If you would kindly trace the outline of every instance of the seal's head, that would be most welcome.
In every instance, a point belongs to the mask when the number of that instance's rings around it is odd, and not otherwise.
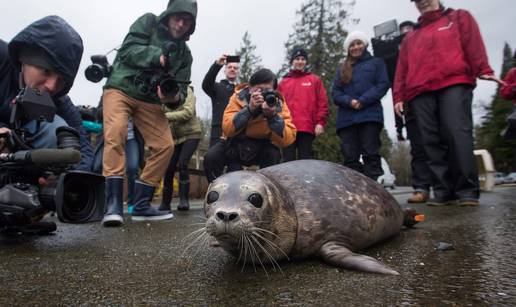
[[[240,260],[249,263],[257,261],[268,262],[274,262],[286,258],[296,239],[297,223],[295,211],[288,195],[276,184],[270,179],[259,173],[246,171],[230,172],[220,177],[211,184],[208,190],[204,205],[204,211],[207,219],[206,228],[208,234],[216,238],[222,248]]]

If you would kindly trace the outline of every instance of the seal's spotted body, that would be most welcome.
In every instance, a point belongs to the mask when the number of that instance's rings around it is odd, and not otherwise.
[[[209,234],[215,237],[224,249],[242,261],[250,263],[265,262],[274,262],[287,258],[303,258],[311,256],[320,256],[327,262],[346,268],[378,273],[393,274],[398,273],[370,257],[354,253],[400,232],[403,221],[403,212],[395,199],[378,184],[370,179],[350,169],[330,162],[313,160],[300,160],[269,167],[256,172],[244,171],[229,173],[217,179],[209,188],[204,208],[207,219],[206,228]]]

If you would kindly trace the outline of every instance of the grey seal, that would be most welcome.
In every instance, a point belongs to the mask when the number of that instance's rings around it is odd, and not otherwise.
[[[377,273],[400,275],[395,270],[371,257],[355,253],[399,233],[404,223],[409,227],[414,215],[413,211],[405,213],[394,198],[379,184],[357,172],[338,164],[325,161],[311,160],[300,160],[268,167],[256,172],[248,171],[240,171],[228,173],[218,178],[209,186],[204,203],[204,212],[206,219],[205,231],[216,239],[222,248],[240,262],[264,265],[266,263],[278,266],[278,262],[287,259],[296,259],[316,256],[333,265],[348,269]]]

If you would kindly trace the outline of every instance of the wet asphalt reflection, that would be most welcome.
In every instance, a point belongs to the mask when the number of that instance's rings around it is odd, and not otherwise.
[[[397,277],[354,272],[332,267],[316,259],[281,264],[282,271],[275,271],[269,266],[266,273],[259,267],[236,265],[233,259],[217,248],[195,245],[185,253],[185,248],[193,239],[183,240],[188,234],[201,227],[203,220],[199,206],[187,213],[177,212],[174,220],[154,223],[132,223],[127,218],[124,228],[106,229],[97,224],[77,225],[59,224],[55,235],[40,237],[0,237],[0,306],[17,305],[228,305],[326,305],[330,306],[407,305],[472,306],[495,305],[516,305],[516,187],[502,187],[491,193],[482,193],[481,206],[474,208],[452,207],[434,208],[423,205],[414,205],[428,220],[414,229],[402,231],[397,237],[368,249],[364,253],[381,260],[402,274]],[[439,241],[453,244],[454,250],[440,252],[436,248]],[[405,208],[409,193],[395,196]]]

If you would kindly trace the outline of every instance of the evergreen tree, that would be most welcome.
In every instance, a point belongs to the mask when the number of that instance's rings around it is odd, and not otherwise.
[[[499,87],[493,98],[491,105],[486,108],[486,114],[480,127],[476,127],[476,147],[479,149],[487,149],[493,157],[495,164],[497,170],[509,172],[515,170],[516,160],[516,140],[507,141],[502,138],[500,134],[507,125],[506,118],[512,111],[513,106],[511,101],[504,100],[499,94]],[[503,60],[501,77],[503,78],[510,68],[514,66],[513,59],[513,54],[509,45],[505,44],[503,52]]]
[[[240,56],[240,83],[247,83],[249,80],[251,75],[257,70],[261,68],[261,57],[255,54],[256,46],[252,43],[250,34],[246,31],[242,38],[240,49],[236,50],[235,53]]]
[[[335,72],[344,56],[343,43],[347,35],[345,25],[358,21],[350,19],[350,11],[354,5],[354,1],[344,3],[339,0],[309,0],[296,12],[298,19],[285,45],[286,51],[286,60],[278,75],[283,76],[290,67],[290,56],[295,47],[302,47],[308,52],[309,70],[321,78],[330,97],[331,91],[331,85]],[[340,151],[340,141],[335,132],[336,109],[329,98],[330,115],[326,128],[327,132],[317,138],[314,144],[314,155],[316,159],[338,162],[342,162]]]

